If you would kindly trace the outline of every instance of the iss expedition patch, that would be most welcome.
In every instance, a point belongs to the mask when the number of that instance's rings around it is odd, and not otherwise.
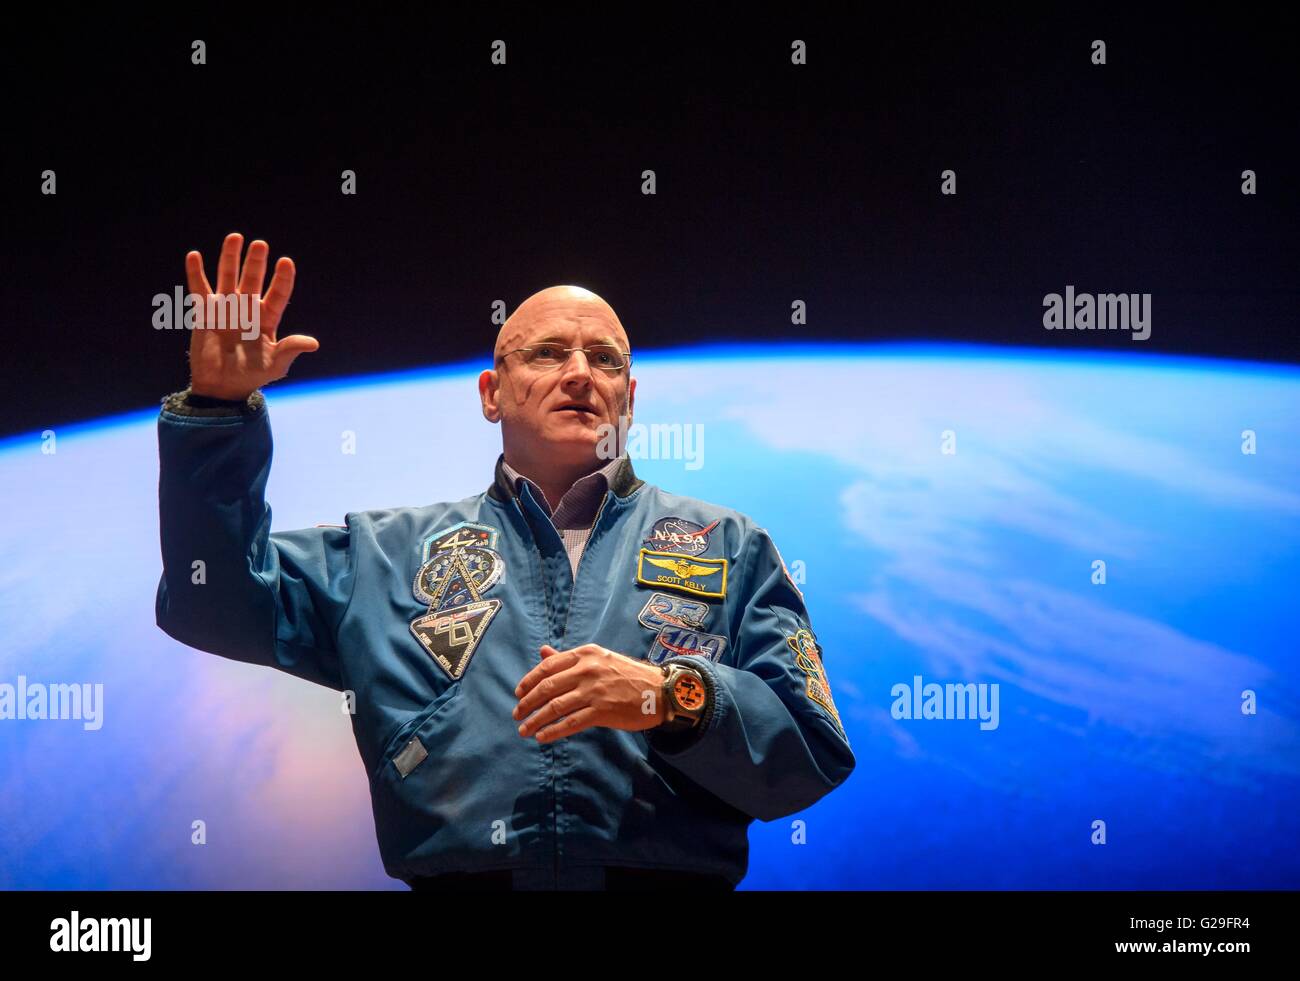
[[[422,563],[414,580],[413,593],[418,601],[429,604],[429,612],[410,623],[412,633],[438,665],[455,681],[462,676],[488,628],[503,604],[500,599],[485,599],[484,595],[500,581],[505,571],[505,561],[495,547],[499,533],[495,528],[470,522],[462,522],[426,537],[421,546]]]
[[[427,614],[411,623],[411,630],[430,655],[454,681],[462,676],[490,623],[502,605],[499,599],[474,602]]]

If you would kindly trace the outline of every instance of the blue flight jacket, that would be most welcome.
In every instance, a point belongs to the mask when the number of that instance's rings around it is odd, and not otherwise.
[[[241,405],[194,408],[183,391],[164,398],[159,420],[161,576],[156,598],[156,624],[170,636],[201,651],[274,668],[353,696],[352,728],[369,780],[378,843],[386,873],[400,879],[457,871],[513,870],[516,888],[601,888],[604,866],[716,873],[738,884],[748,868],[748,824],[802,812],[844,781],[855,767],[803,600],[768,533],[738,511],[666,492],[637,478],[625,457],[598,511],[575,578],[560,536],[527,485],[517,494],[498,463],[489,489],[457,502],[347,513],[346,524],[272,533],[264,492],[273,456],[266,401],[259,390]],[[543,643],[563,650],[591,642],[634,658],[688,664],[704,675],[709,705],[702,722],[687,732],[593,728],[548,744],[517,734],[515,687],[540,660]]]

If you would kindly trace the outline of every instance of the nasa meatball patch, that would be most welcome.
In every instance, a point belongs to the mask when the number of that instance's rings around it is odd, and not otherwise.
[[[658,519],[642,542],[643,546],[662,552],[670,552],[689,555],[700,555],[709,547],[709,535],[722,519],[718,519],[705,526],[676,516],[667,516]]]

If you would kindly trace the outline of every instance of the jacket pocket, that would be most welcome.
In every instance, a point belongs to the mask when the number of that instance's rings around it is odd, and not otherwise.
[[[370,787],[380,854],[390,875],[423,868],[426,875],[439,871],[482,867],[484,862],[505,861],[518,854],[517,844],[505,849],[493,841],[494,820],[512,821],[511,806],[499,803],[493,768],[501,760],[483,742],[482,720],[470,694],[463,694],[458,687],[443,693],[390,740],[382,764]]]
[[[458,680],[437,696],[416,716],[401,726],[388,742],[381,757],[381,761],[372,778],[379,779],[387,769],[400,779],[406,776],[422,763],[430,750],[427,744],[427,733],[425,740],[419,737],[420,732],[426,729],[426,725],[439,716],[457,700],[461,691],[461,681]]]

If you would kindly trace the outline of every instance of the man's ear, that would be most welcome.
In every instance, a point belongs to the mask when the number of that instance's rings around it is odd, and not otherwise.
[[[633,416],[636,382],[635,377],[630,377],[626,404],[626,414],[628,418],[628,425],[631,425]]]
[[[495,370],[484,370],[480,375],[478,381],[478,387],[482,405],[482,411],[485,419],[493,423],[500,423],[501,417],[498,400],[499,388],[499,376]]]

